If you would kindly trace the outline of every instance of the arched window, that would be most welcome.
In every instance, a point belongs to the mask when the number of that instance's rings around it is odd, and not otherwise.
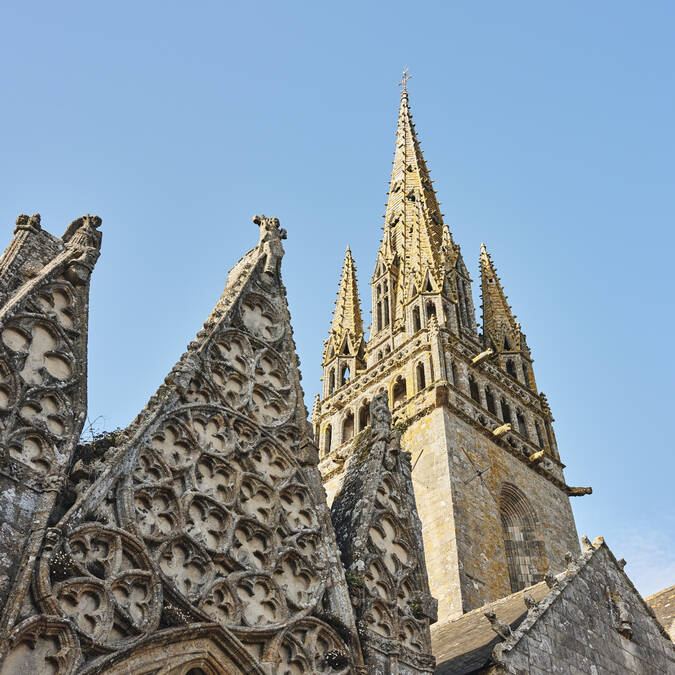
[[[540,570],[548,569],[543,544],[538,538],[536,518],[533,509],[524,494],[518,488],[506,482],[502,487],[499,498],[499,507],[508,569],[512,593],[537,583],[542,577]]]
[[[331,369],[329,376],[329,393],[333,393],[335,390],[335,370]]]
[[[538,444],[540,448],[544,449],[545,447],[544,439],[542,434],[541,427],[538,421],[536,419],[535,421],[535,427],[537,438]]]
[[[545,421],[546,437],[547,445],[552,455],[558,458],[557,448],[554,439],[553,432],[550,425],[548,421]]]
[[[508,374],[509,374],[516,379],[517,379],[516,370],[515,364],[514,364],[513,360],[509,359],[506,362],[506,370]]]
[[[343,443],[351,439],[354,435],[354,414],[351,412],[349,412],[344,419],[342,427],[342,441]]]
[[[381,351],[379,351],[377,356],[377,360],[378,362],[382,360],[383,356],[383,352]]]
[[[495,400],[494,395],[492,391],[489,387],[486,387],[485,392],[486,402],[488,411],[494,415],[497,415]]]
[[[511,411],[509,405],[503,397],[501,400],[501,406],[502,418],[505,423],[512,423]]]
[[[468,326],[468,319],[466,315],[466,305],[464,300],[465,292],[464,284],[462,280],[457,280],[457,291],[459,303],[459,318],[460,322],[464,327]]]
[[[428,301],[426,305],[426,308],[427,322],[433,315],[435,318],[436,314],[436,307],[434,302],[432,301]]]
[[[470,374],[469,379],[470,395],[475,401],[480,403],[480,398],[478,386],[472,374],[471,376]]]
[[[511,349],[509,342],[506,336],[504,338],[503,345],[503,349],[507,351],[510,351]]]
[[[393,388],[393,405],[396,406],[404,402],[407,398],[407,388],[405,379],[403,377],[399,376],[396,381]]]
[[[415,308],[414,308],[412,313],[413,321],[413,327],[415,333],[421,329],[421,324],[419,308],[417,307]]]
[[[518,410],[516,414],[517,416],[518,429],[519,433],[529,439],[529,435],[528,428],[525,417],[522,411]]]
[[[348,366],[343,366],[341,372],[341,378],[340,382],[341,386],[345,384],[350,378],[350,370]]]
[[[385,327],[389,325],[390,321],[389,304],[388,300],[388,296],[387,295],[384,299],[384,325]]]
[[[452,382],[454,386],[459,386],[458,380],[458,376],[457,367],[454,361],[450,361],[451,368]]]
[[[472,328],[472,310],[473,308],[469,299],[468,297],[469,296],[465,297],[466,312],[467,318],[467,324],[469,328]]]
[[[359,411],[359,432],[366,428],[370,423],[370,406],[369,401],[365,401],[361,407]]]
[[[381,301],[377,303],[377,331],[381,330],[383,326],[382,321],[382,305]]]
[[[527,364],[523,363],[522,366],[523,375],[525,384],[529,386],[529,376]]]
[[[416,371],[417,391],[423,390],[426,386],[426,381],[425,377],[424,364],[421,362],[416,365]]]
[[[331,451],[332,438],[332,428],[330,424],[328,424],[325,429],[324,434],[324,451],[327,455]]]
[[[387,355],[391,353],[391,346],[389,345],[387,345],[385,349],[385,354]]]

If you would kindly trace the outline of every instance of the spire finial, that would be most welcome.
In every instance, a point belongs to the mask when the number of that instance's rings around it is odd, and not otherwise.
[[[403,71],[402,80],[397,84],[402,87],[402,93],[407,93],[407,84],[408,80],[412,78],[413,76],[408,74],[408,67],[406,66]]]

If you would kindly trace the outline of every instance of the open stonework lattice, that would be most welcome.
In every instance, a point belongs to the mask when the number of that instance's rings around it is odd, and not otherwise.
[[[367,665],[386,673],[397,667],[403,672],[433,672],[435,663],[431,653],[429,624],[436,620],[437,602],[430,596],[421,539],[421,526],[416,509],[408,455],[401,452],[400,433],[391,429],[391,417],[386,392],[374,397],[370,407],[371,428],[359,439],[346,471],[345,481],[332,506],[332,518],[345,567]]]
[[[129,672],[158,672],[157,648],[185,641],[203,646],[199,657],[191,660],[179,650],[161,665],[161,673],[183,673],[196,666],[205,672],[324,673],[346,674],[362,671],[359,641],[318,470],[318,454],[309,434],[280,269],[285,234],[276,219],[256,218],[261,242],[231,270],[223,296],[186,352],[135,421],[113,440],[98,471],[84,471],[79,461],[74,474],[76,501],[47,529],[34,573],[29,602],[4,643],[4,670],[38,664],[37,672]],[[72,454],[59,456],[59,439],[81,430],[84,407],[76,421],[67,395],[85,355],[72,343],[84,319],[69,281],[63,278],[28,295],[25,308],[3,324],[0,392],[8,461],[22,462],[39,478],[68,463]]]

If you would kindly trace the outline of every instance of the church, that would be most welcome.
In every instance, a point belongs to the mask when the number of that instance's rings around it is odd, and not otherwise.
[[[307,414],[281,268],[287,232],[276,218],[255,216],[260,240],[229,272],[221,298],[150,400],[126,429],[80,442],[87,406],[87,336],[90,280],[102,247],[101,219],[88,214],[73,221],[60,238],[44,230],[39,215],[20,215],[0,265],[0,674],[211,675],[249,673],[264,675],[369,675],[583,673],[675,673],[673,589],[664,590],[652,604],[644,601],[603,539],[579,539],[569,498],[589,494],[592,488],[567,485],[546,396],[537,387],[530,345],[509,304],[493,259],[484,244],[479,253],[483,324],[477,322],[470,272],[445,222],[416,134],[404,75],[383,237],[371,278],[373,324],[366,341],[354,259],[347,246],[330,332],[324,343],[322,390]]]

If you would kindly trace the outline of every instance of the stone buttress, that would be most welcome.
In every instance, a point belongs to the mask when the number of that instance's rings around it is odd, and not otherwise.
[[[48,665],[60,673],[185,673],[194,667],[208,673],[361,673],[361,653],[351,605],[317,465],[318,454],[311,440],[280,269],[285,235],[276,218],[255,218],[260,230],[260,243],[231,270],[223,295],[199,333],[138,417],[123,433],[115,434],[104,457],[87,470],[84,452],[72,477],[77,498],[49,528],[36,561],[30,590],[11,624],[1,673],[44,672]],[[39,286],[3,334],[7,364],[4,383],[11,408],[27,418],[9,438],[9,462],[26,452],[22,467],[32,461],[44,474],[36,448],[23,441],[38,433],[46,441],[73,431],[76,439],[82,419],[59,412],[66,394],[57,383],[84,372],[71,370],[65,347],[72,334],[58,323],[69,302],[81,302],[65,268],[56,270],[52,285]],[[51,388],[15,406],[21,372],[33,387],[49,382]],[[54,364],[32,368],[37,358],[30,349],[37,329],[45,332],[39,354],[53,355]],[[84,331],[86,313],[72,314],[70,330]],[[36,423],[40,410],[60,419],[58,433],[49,427],[51,417]],[[72,383],[82,405],[83,380]],[[85,223],[83,232],[95,232]]]
[[[371,428],[360,437],[355,453],[350,457],[345,480],[332,505],[331,514],[354,607],[366,665],[372,673],[397,673],[401,675],[414,675],[434,672],[435,661],[431,653],[430,622],[436,621],[437,603],[430,595],[422,545],[421,526],[417,513],[410,471],[410,456],[400,450],[400,433],[392,430],[386,394],[379,394],[371,404]]]

